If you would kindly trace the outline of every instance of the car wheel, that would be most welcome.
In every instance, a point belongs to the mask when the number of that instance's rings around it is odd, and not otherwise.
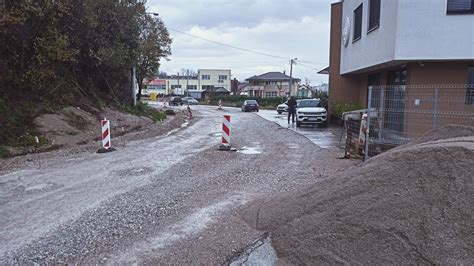
[[[278,114],[282,114],[282,112],[278,112]]]
[[[321,127],[326,128],[328,126],[327,121],[327,120],[321,124]]]
[[[296,121],[296,127],[299,128],[300,128],[301,124],[299,121]]]
[[[257,109],[256,112],[259,112],[259,109]]]

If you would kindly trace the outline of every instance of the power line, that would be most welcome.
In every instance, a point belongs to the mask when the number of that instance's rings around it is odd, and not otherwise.
[[[189,36],[206,41],[221,45],[227,47],[231,48],[236,49],[247,52],[261,55],[270,57],[288,60],[290,60],[290,58],[268,54],[267,53],[263,53],[235,46],[219,42],[208,39],[194,35],[178,30],[174,29],[168,27],[169,30],[173,31]]]
[[[173,31],[195,38],[210,42],[216,44],[235,49],[247,52],[256,54],[270,57],[275,58],[287,60],[291,60],[290,58],[264,53],[248,49],[235,46],[219,42],[205,38],[191,34],[178,30],[171,28],[168,27],[169,30]],[[298,61],[298,65],[300,65],[304,67],[316,70],[321,70],[314,67],[309,66],[301,63],[299,62],[303,62],[315,65],[321,65],[319,66],[327,65],[327,63],[325,63],[317,64],[310,61],[307,61],[302,60]]]

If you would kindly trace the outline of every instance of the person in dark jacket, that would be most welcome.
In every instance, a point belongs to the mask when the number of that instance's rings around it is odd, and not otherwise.
[[[296,111],[297,101],[296,101],[294,96],[291,96],[287,103],[288,107],[288,124],[290,124],[290,116],[291,118],[292,123],[296,122],[295,121],[295,117]]]

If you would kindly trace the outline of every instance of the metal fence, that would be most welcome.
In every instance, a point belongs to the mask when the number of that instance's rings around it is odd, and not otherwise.
[[[369,88],[367,119],[369,134],[365,136],[364,158],[367,158],[399,145],[404,144],[428,131],[447,124],[456,124],[474,126],[474,85],[462,84],[464,85],[413,85],[373,86]]]
[[[405,144],[426,132],[444,125],[451,124],[474,126],[474,85],[460,84],[462,85],[407,85],[373,86],[369,87],[368,96],[368,109],[346,114],[344,126],[346,137],[345,149],[346,157],[350,155],[367,159],[399,145]]]

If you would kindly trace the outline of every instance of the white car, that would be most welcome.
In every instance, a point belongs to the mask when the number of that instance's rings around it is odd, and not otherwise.
[[[186,105],[197,105],[198,103],[198,101],[192,97],[183,97],[182,100],[183,104]]]
[[[324,127],[327,127],[327,110],[321,106],[321,103],[319,99],[306,99],[299,102],[298,107],[296,114],[296,126],[299,127],[302,125],[316,125]]]
[[[287,103],[288,101],[285,102],[277,106],[277,110],[278,114],[282,114],[284,112],[288,112],[288,105]],[[297,103],[301,102],[299,101],[301,100],[297,100]]]
[[[287,103],[288,101],[285,102],[277,106],[277,110],[278,114],[282,114],[284,112],[288,112],[288,107]]]

